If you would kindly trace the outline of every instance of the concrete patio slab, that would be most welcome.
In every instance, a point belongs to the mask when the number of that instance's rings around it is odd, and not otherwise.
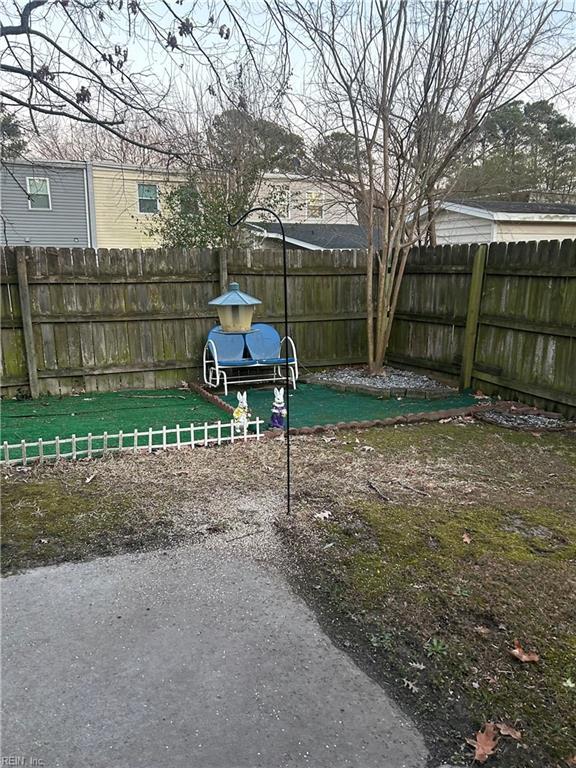
[[[423,768],[428,757],[421,735],[378,686],[324,636],[314,616],[279,575],[245,558],[235,558],[196,546],[95,560],[87,563],[41,568],[3,580],[3,757],[26,757],[25,765],[142,768],[274,768],[308,765],[318,768]]]

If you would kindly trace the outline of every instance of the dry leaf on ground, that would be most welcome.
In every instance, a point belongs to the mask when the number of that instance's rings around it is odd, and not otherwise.
[[[565,761],[568,766],[576,766],[576,754],[567,758]]]
[[[482,625],[479,625],[474,627],[474,631],[478,634],[482,636],[486,636],[490,635],[491,630],[487,627]]]
[[[490,756],[494,754],[499,741],[498,729],[493,722],[486,722],[482,729],[477,732],[475,739],[466,739],[467,743],[475,748],[474,760],[479,763],[485,763]]]
[[[522,647],[519,641],[515,639],[514,644],[514,648],[508,652],[520,661],[524,663],[533,662],[538,662],[540,658],[538,654],[534,652],[526,652]]]
[[[462,537],[463,542],[466,544],[470,544],[472,540],[471,535],[466,532],[465,532]]]
[[[522,734],[520,731],[505,723],[496,723],[495,726],[500,732],[501,736],[509,736],[514,739],[518,741],[522,740]]]

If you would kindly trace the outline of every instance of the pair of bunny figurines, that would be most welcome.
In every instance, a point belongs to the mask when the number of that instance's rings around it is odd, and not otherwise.
[[[272,408],[270,423],[270,428],[280,429],[284,429],[284,419],[287,413],[284,401],[284,388],[274,388],[274,400]],[[233,418],[235,431],[239,432],[245,429],[251,416],[248,405],[246,392],[238,392],[237,397],[238,403],[233,412]]]

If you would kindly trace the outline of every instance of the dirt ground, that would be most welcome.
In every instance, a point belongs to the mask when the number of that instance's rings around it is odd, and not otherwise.
[[[195,540],[209,547],[239,551],[283,569],[297,589],[314,608],[327,632],[418,720],[435,760],[470,765],[473,752],[466,742],[485,721],[505,722],[522,733],[520,741],[502,736],[491,764],[518,768],[563,766],[576,751],[576,631],[574,614],[576,578],[576,441],[574,433],[523,433],[462,419],[447,422],[292,438],[293,517],[285,515],[285,460],[282,440],[45,466],[23,471],[3,471],[3,567],[5,574],[33,566]],[[516,640],[540,660],[523,664],[510,654]]]

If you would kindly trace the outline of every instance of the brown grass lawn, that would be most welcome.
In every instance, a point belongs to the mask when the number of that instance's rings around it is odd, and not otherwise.
[[[520,742],[504,736],[489,764],[511,767],[561,767],[576,750],[576,598],[576,440],[573,433],[530,434],[501,429],[468,420],[293,438],[294,517],[288,521],[283,512],[284,448],[279,441],[40,467],[27,472],[4,471],[3,568],[8,573],[32,566],[184,541],[223,541],[229,549],[242,548],[251,556],[278,562],[314,609],[328,632],[417,719],[436,758],[469,765],[473,752],[465,741],[486,721],[505,722],[523,733]],[[515,640],[541,657],[537,663],[522,663],[509,654]]]

